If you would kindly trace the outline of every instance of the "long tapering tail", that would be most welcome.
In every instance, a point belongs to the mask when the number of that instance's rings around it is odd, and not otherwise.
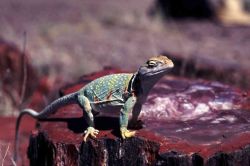
[[[18,134],[20,122],[23,115],[28,114],[35,118],[37,117],[39,113],[31,109],[25,109],[21,111],[17,119],[16,124],[15,133],[15,137],[14,152],[14,161],[17,161],[17,149],[19,146],[18,142],[19,136],[19,132]]]
[[[78,92],[74,92],[76,93],[69,94],[57,99],[47,106],[40,112],[36,112],[35,110],[29,109],[23,109],[20,113],[18,117],[16,122],[15,135],[14,155],[14,160],[16,163],[18,155],[17,153],[19,145],[18,141],[19,137],[19,128],[21,120],[23,116],[23,115],[27,114],[33,117],[33,118],[41,120],[41,119],[45,119],[50,115],[54,113],[61,107],[69,104],[73,104],[78,102],[77,98],[78,94]]]

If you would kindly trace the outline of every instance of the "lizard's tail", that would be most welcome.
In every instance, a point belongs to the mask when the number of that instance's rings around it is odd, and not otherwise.
[[[48,117],[51,114],[55,113],[58,109],[59,108],[65,105],[70,104],[77,103],[78,100],[77,99],[78,94],[77,92],[75,93],[71,93],[73,94],[66,95],[54,101],[46,107],[40,112],[37,112],[31,109],[23,109],[20,113],[18,117],[16,122],[15,135],[14,153],[14,160],[16,163],[18,157],[17,153],[19,145],[18,143],[19,135],[19,128],[21,120],[23,116],[23,115],[27,114],[31,116],[36,119],[44,119]]]
[[[28,114],[35,118],[38,118],[36,117],[40,114],[39,113],[31,109],[25,109],[21,111],[17,119],[16,124],[15,133],[15,137],[14,152],[14,160],[16,163],[17,159],[17,149],[19,146],[18,142],[19,136],[19,132],[18,134],[20,122],[23,115]]]
[[[59,98],[58,99],[54,101],[43,109],[37,116],[37,117],[34,118],[38,119],[42,119],[46,118],[50,115],[56,112],[59,108],[69,104],[73,104],[78,102],[78,101],[77,97],[79,93],[77,92],[73,93],[72,93]]]

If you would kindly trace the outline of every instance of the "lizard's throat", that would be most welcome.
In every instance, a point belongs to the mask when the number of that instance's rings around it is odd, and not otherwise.
[[[139,77],[141,76],[137,75],[133,84],[134,89],[137,91],[139,91],[139,94],[147,96],[150,91],[153,87],[164,75],[160,75],[152,77],[149,77],[145,79]]]
[[[154,78],[146,80],[142,80],[141,82],[141,86],[143,90],[144,93],[148,94],[149,92],[153,87],[160,79],[162,77],[154,77]]]

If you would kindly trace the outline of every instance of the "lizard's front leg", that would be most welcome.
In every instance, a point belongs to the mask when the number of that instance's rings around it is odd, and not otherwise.
[[[80,105],[83,109],[84,114],[84,118],[85,118],[88,125],[88,127],[84,132],[85,136],[84,136],[83,140],[86,142],[88,136],[90,135],[95,138],[96,136],[99,132],[99,131],[94,128],[94,120],[92,112],[92,109],[89,101],[88,98],[83,95],[80,94],[78,97],[78,100]]]
[[[142,104],[138,102],[137,101],[133,108],[132,113],[132,117],[129,122],[129,128],[138,129],[144,128],[143,127],[143,123],[140,119],[139,121],[138,118],[140,114],[142,106]]]
[[[128,125],[128,122],[129,114],[132,110],[133,109],[136,102],[136,98],[135,96],[131,96],[131,97],[127,99],[127,100],[123,106],[120,112],[120,129],[121,135],[123,139],[134,136],[135,135],[135,131],[130,131],[127,129]]]

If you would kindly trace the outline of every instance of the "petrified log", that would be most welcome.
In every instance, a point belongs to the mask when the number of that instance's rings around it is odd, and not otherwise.
[[[118,118],[99,115],[95,118],[96,128],[101,131],[96,139],[89,138],[86,143],[82,143],[82,133],[87,126],[83,119],[81,109],[76,105],[67,106],[62,108],[48,120],[40,122],[39,130],[34,132],[31,137],[28,153],[31,165],[118,165],[215,165],[250,165],[249,141],[250,131],[249,121],[250,119],[249,104],[250,98],[248,94],[238,89],[216,82],[210,82],[202,80],[188,80],[184,78],[176,77],[165,77],[154,87],[142,109],[141,118],[145,124],[144,128],[137,131],[137,137],[125,140],[121,140],[119,135]],[[92,79],[112,72],[112,70],[105,70],[105,71],[82,77],[78,83],[70,86],[61,90],[61,95],[77,90],[82,86]]]
[[[159,144],[155,142],[150,141],[138,138],[133,138],[125,140],[119,139],[104,138],[96,139],[91,139],[85,143],[80,144],[82,145],[71,143],[56,143],[52,141],[43,133],[38,133],[38,135],[30,138],[30,145],[28,151],[28,155],[30,159],[30,165],[42,165],[40,166],[49,165],[88,165],[152,165],[156,164],[156,159],[158,154],[159,148]]]

